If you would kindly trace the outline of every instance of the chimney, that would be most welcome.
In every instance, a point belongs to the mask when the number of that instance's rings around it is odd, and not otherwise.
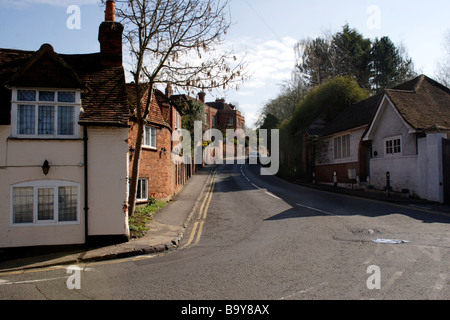
[[[198,94],[200,102],[201,101],[204,105],[205,103],[206,93],[203,91]]]
[[[172,87],[170,83],[168,83],[165,90],[166,97],[169,98],[173,95],[173,91]]]
[[[114,22],[115,20],[115,1],[109,0],[107,0],[106,4],[105,17],[105,21],[109,21]]]
[[[104,67],[115,67],[122,66],[122,42],[123,26],[119,23],[115,22],[115,1],[109,0],[106,3],[105,17],[105,21],[100,25],[98,39],[100,43],[101,62]]]

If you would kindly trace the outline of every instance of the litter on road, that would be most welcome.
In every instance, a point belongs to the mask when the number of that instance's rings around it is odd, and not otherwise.
[[[405,240],[386,239],[385,239],[378,239],[374,240],[371,240],[376,243],[387,244],[405,244],[410,242]]]

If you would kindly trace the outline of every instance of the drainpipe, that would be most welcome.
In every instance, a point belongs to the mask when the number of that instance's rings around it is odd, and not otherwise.
[[[83,127],[83,131],[84,153],[84,195],[85,203],[84,207],[85,219],[85,244],[87,244],[88,240],[88,213],[89,209],[88,204],[88,138],[87,127],[85,124]]]

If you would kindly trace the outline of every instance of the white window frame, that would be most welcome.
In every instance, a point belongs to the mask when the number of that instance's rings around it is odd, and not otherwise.
[[[157,150],[158,140],[158,135],[157,128],[150,126],[145,126],[144,131],[143,141],[142,143],[143,147],[154,150]],[[149,135],[149,140],[151,141],[148,141],[147,136],[147,130],[150,130]],[[155,140],[154,138],[154,145],[152,140],[153,133],[154,133]]]
[[[393,137],[385,138],[383,143],[384,153],[385,157],[390,157],[401,156],[403,152],[403,149],[402,136],[395,136]],[[393,149],[389,152],[387,144],[389,142],[393,143],[392,144],[391,149]],[[396,145],[396,141],[397,143],[399,140],[399,145]],[[398,150],[399,147],[399,152]]]
[[[339,136],[333,138],[333,158],[336,160],[348,159],[351,158],[351,137],[350,133]]]
[[[11,113],[11,135],[13,138],[36,139],[76,139],[80,138],[80,133],[79,120],[81,108],[81,91],[78,89],[60,89],[38,88],[12,88]],[[34,134],[19,134],[18,129],[18,110],[20,105],[29,105],[34,106]],[[72,135],[58,135],[58,107],[62,107],[64,106],[69,106],[74,108],[74,115],[73,124],[74,126]],[[39,106],[52,106],[54,114],[54,134],[38,134]],[[22,90],[27,91],[35,91],[35,101],[18,101],[18,92]],[[75,93],[75,102],[58,102],[58,92],[71,92]],[[39,91],[54,92],[54,101],[39,101]]]
[[[10,226],[14,227],[29,226],[41,226],[64,225],[80,225],[80,211],[81,205],[80,184],[72,182],[56,180],[40,180],[38,181],[34,181],[21,183],[10,186]],[[14,223],[14,188],[28,188],[26,187],[33,188],[33,222],[19,223]],[[58,221],[59,199],[58,189],[61,187],[77,187],[77,200],[76,221]],[[53,220],[38,220],[38,193],[39,189],[54,189],[54,203]]]
[[[148,186],[149,186],[149,182],[148,178],[139,178],[138,181],[138,187],[136,190],[136,201],[147,201],[149,197],[148,198],[149,193]],[[146,184],[145,185],[145,190],[144,199],[142,196],[142,183]],[[141,194],[140,195],[137,191],[140,189],[141,190]]]

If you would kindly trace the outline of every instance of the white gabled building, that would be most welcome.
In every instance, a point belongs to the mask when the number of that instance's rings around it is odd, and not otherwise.
[[[386,188],[389,183],[392,190],[406,192],[431,201],[442,202],[448,197],[446,186],[450,183],[444,177],[444,167],[450,165],[450,160],[443,157],[443,140],[450,137],[450,89],[425,76],[422,75],[393,89],[388,89],[384,93],[376,113],[362,140],[371,142],[370,177],[371,183],[377,188]]]

